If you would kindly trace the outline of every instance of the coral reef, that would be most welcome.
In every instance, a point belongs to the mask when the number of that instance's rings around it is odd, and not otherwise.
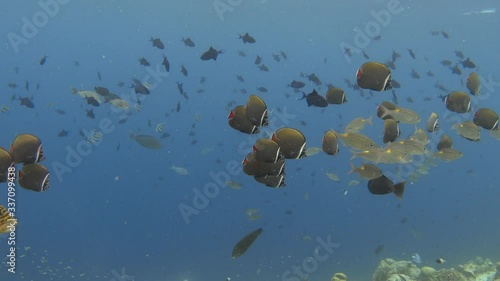
[[[347,281],[347,276],[343,273],[336,273],[332,276],[331,281]]]
[[[415,266],[411,261],[396,261],[390,258],[382,260],[372,276],[372,281],[500,281],[500,261],[495,264],[488,259],[478,258],[458,266],[457,269],[453,268],[444,268],[437,271],[433,268],[428,266],[424,266],[420,269]],[[332,281],[338,281],[343,279],[332,279]]]
[[[376,270],[372,276],[372,280],[375,281],[399,280],[403,280],[406,276],[408,281],[418,280],[421,270],[415,266],[412,262],[408,261],[396,261],[392,259],[388,258],[383,260],[382,260]],[[403,275],[402,278],[397,275]],[[393,277],[395,279],[389,279]]]
[[[437,271],[434,268],[426,266],[423,266],[421,269],[421,271],[420,280],[425,281],[430,281],[430,279],[434,274]]]
[[[465,264],[458,266],[457,271],[461,273],[464,276],[471,280],[493,280],[495,273],[496,275],[496,270],[495,266],[489,259],[485,259],[478,257],[474,261],[470,261]]]

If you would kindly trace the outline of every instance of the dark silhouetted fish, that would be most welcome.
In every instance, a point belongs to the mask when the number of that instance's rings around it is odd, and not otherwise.
[[[96,107],[100,106],[99,102],[93,97],[87,97],[86,100],[87,100],[87,104],[89,104]]]
[[[262,60],[262,58],[261,57],[257,55],[255,60],[255,64],[257,65],[261,64]]]
[[[195,47],[195,43],[188,37],[189,38],[182,38],[182,40],[181,40],[185,45],[186,46],[191,47]]]
[[[64,129],[58,133],[58,137],[67,137],[69,133],[70,132],[66,130]]]
[[[476,68],[476,67],[475,63],[470,60],[470,58],[467,58],[467,59],[461,62],[462,66],[465,68]]]
[[[370,192],[371,193],[377,195],[382,195],[387,194],[392,192],[393,193],[400,199],[402,199],[406,182],[402,182],[395,184],[388,178],[384,175],[382,175],[382,176],[368,181],[368,188]]]
[[[95,119],[95,115],[93,111],[93,109],[89,109],[91,110],[86,110],[86,116],[92,119]]]
[[[19,97],[18,99],[20,102],[20,104],[26,107],[30,108],[34,108],[35,106],[33,102],[32,103],[32,98],[24,97]]]
[[[49,57],[46,55],[40,59],[39,63],[40,65],[44,65],[46,63],[46,59]]]
[[[168,73],[170,70],[170,64],[166,56],[163,53],[163,59],[162,64],[165,68]]]
[[[216,61],[219,54],[223,53],[223,51],[221,50],[217,50],[212,47],[210,47],[209,50],[203,53],[200,58],[203,60],[207,61],[208,60],[212,60]]]
[[[408,51],[410,55],[413,59],[417,59],[416,58],[414,51],[412,49],[408,49]]]
[[[250,33],[245,33],[243,36],[239,35],[239,38],[242,39],[243,43],[255,43],[256,41],[253,37],[248,34]]]
[[[263,231],[262,228],[256,229],[258,230],[253,231],[245,236],[237,242],[233,249],[232,254],[232,258],[234,259],[244,254],[259,236]]]
[[[160,38],[153,39],[155,38],[151,37],[150,40],[151,41],[153,46],[163,50],[164,49],[164,45]]]
[[[181,65],[181,72],[184,76],[188,76],[188,72],[186,68],[185,69],[184,65]]]
[[[306,101],[308,105],[309,106],[313,105],[317,107],[327,107],[328,105],[328,103],[325,98],[317,93],[316,90],[313,90],[312,92],[307,95],[303,92],[302,91],[302,95],[303,95],[301,99],[306,99]]]
[[[141,65],[146,66],[150,66],[150,64],[148,60],[143,57],[142,57],[138,59],[140,60],[139,61]]]
[[[303,88],[305,85],[305,83],[300,81],[296,81],[294,80],[287,86],[297,89]]]

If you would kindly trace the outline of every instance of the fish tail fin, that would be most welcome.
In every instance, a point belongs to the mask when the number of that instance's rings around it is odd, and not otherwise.
[[[396,184],[395,183],[393,192],[398,199],[403,199],[403,195],[405,187],[406,182],[401,182]]]
[[[71,88],[72,94],[74,94],[78,92],[78,91],[73,87]]]
[[[351,174],[356,171],[356,168],[352,162],[350,162],[351,170],[346,174]]]
[[[359,156],[355,154],[358,152],[354,150],[350,150],[350,151],[352,155],[353,156],[349,159],[352,160],[358,157]]]
[[[387,116],[388,114],[389,116],[388,111],[388,110],[384,105],[380,104],[382,105],[379,105],[379,109],[383,112],[382,113],[380,118],[383,118]]]
[[[371,116],[367,119],[367,123],[370,125],[373,125],[373,115],[369,115]]]

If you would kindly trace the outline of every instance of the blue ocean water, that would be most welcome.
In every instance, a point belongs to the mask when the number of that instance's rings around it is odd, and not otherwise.
[[[11,109],[0,114],[0,146],[7,148],[18,133],[31,133],[42,139],[46,166],[50,169],[51,190],[42,193],[16,188],[16,274],[10,273],[5,262],[0,267],[0,280],[227,280],[328,280],[336,272],[344,272],[350,280],[369,280],[380,259],[412,260],[413,253],[419,253],[423,265],[453,267],[479,256],[500,261],[498,165],[499,143],[483,130],[481,141],[474,143],[461,138],[451,128],[455,121],[472,120],[472,114],[459,115],[448,112],[439,96],[448,94],[433,87],[437,82],[450,90],[466,91],[464,82],[471,70],[465,69],[457,76],[439,63],[445,59],[456,61],[455,50],[460,50],[477,64],[475,71],[485,78],[480,97],[473,100],[473,111],[484,106],[500,112],[500,89],[498,13],[464,13],[497,7],[496,1],[356,1],[250,1],[246,0],[186,1],[38,1],[5,2],[0,14],[2,77],[0,103]],[[283,126],[298,128],[307,138],[307,147],[321,147],[323,133],[330,128],[340,131],[355,117],[376,115],[377,103],[392,100],[391,92],[354,91],[346,86],[345,78],[354,83],[356,70],[367,60],[357,50],[366,52],[371,61],[388,62],[394,49],[401,54],[391,75],[403,86],[396,90],[400,106],[413,109],[425,120],[432,111],[441,116],[442,132],[449,134],[464,157],[447,164],[436,159],[428,174],[411,183],[403,169],[413,169],[415,165],[379,165],[386,172],[408,181],[403,201],[390,194],[376,197],[367,191],[366,181],[349,172],[351,153],[342,145],[338,156],[316,155],[286,162],[286,188],[278,189],[267,188],[242,172],[240,164],[256,140]],[[87,118],[85,110],[92,107],[71,91],[71,87],[88,91],[99,85],[122,97],[131,98],[131,78],[147,81],[153,86],[150,95],[141,96],[142,110],[131,109],[129,115],[106,104],[94,108],[95,119]],[[249,136],[227,126],[227,103],[244,104],[251,93],[263,97],[270,111],[270,126],[259,135]],[[307,82],[304,91],[325,93],[329,83],[347,90],[348,103],[323,109],[308,106],[288,85],[293,79]],[[129,132],[159,136],[154,127],[161,122],[171,137],[162,139],[162,150],[149,150],[129,138]],[[231,260],[232,248],[241,237],[262,226],[263,233],[243,256]],[[104,124],[105,132],[100,143],[87,147],[79,131],[89,132]],[[381,145],[383,122],[374,116],[374,124],[362,130]],[[223,52],[216,61],[202,61],[199,56],[211,46]],[[0,260],[9,255],[8,233],[0,236]],[[34,109],[23,107],[11,95],[33,97]],[[244,211],[259,208],[262,218],[250,221]],[[299,74],[315,74],[324,82],[319,87]],[[248,32],[256,39],[256,44],[244,44],[238,36]],[[165,45],[165,51],[151,46],[150,37],[161,38]],[[161,65],[163,53],[170,59],[171,71],[166,75]],[[258,54],[270,71],[260,71],[253,61]],[[382,39],[358,40],[365,29]],[[220,184],[228,180],[242,184],[238,191]],[[402,138],[414,132],[414,125],[402,125]],[[188,169],[189,175],[180,175],[171,169],[172,165]],[[179,94],[176,82],[183,83],[189,101]],[[197,46],[187,48],[180,40],[189,36]],[[151,68],[138,65],[140,56],[149,59]],[[345,57],[343,46],[352,45],[353,57]],[[215,188],[213,195],[200,196],[208,185]],[[282,50],[288,57],[277,62],[272,58]],[[340,176],[336,183],[324,175],[329,171]],[[449,38],[431,35],[431,31],[447,31]],[[0,205],[7,205],[7,191],[0,193]],[[409,77],[413,69],[422,75],[419,80]],[[190,73],[186,78],[180,71],[183,64]],[[70,131],[67,137],[56,136],[63,129]],[[445,258],[446,264],[436,265],[435,258]],[[360,185],[348,187],[350,180],[360,180]],[[413,49],[417,59],[412,59],[406,49]],[[267,87],[268,93],[258,93],[257,87]],[[380,22],[375,15],[390,14]],[[238,81],[235,75],[243,75],[245,82]],[[375,248],[382,246],[383,251],[375,255]],[[47,54],[43,67],[38,61]],[[315,258],[320,251],[325,259]]]

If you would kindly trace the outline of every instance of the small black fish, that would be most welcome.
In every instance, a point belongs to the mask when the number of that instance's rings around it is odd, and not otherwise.
[[[175,82],[177,83],[177,86],[180,94],[182,95],[184,92],[183,87],[183,83],[180,83],[179,81]]]
[[[408,49],[408,51],[410,55],[413,59],[417,59],[416,58],[414,51],[412,49]]]
[[[27,80],[25,83],[25,87],[26,91],[29,91],[29,83]]]
[[[181,66],[181,72],[184,76],[188,76],[188,72],[186,68],[182,65]]]
[[[459,68],[458,64],[453,67],[449,69],[453,70],[452,71],[452,75],[453,74],[461,75],[462,73],[461,69]]]
[[[420,79],[420,75],[414,70],[416,69],[412,69],[411,76],[412,78],[416,79]]]
[[[352,52],[350,48],[345,47],[344,50],[344,54],[348,56],[349,57],[353,56],[352,55]]]
[[[447,39],[449,39],[449,34],[447,32],[443,31],[441,31],[442,36]]]
[[[88,104],[92,105],[96,107],[100,106],[99,102],[93,97],[87,97],[87,104]]]
[[[153,39],[155,38],[151,37],[150,40],[151,41],[153,46],[163,50],[164,49],[164,45],[160,38]]]
[[[104,97],[107,97],[111,95],[109,94],[111,94],[109,90],[105,87],[97,86],[99,87],[94,87],[95,92],[100,95]]]
[[[257,65],[261,64],[262,60],[262,58],[261,57],[257,55],[255,60],[255,64]]]
[[[209,60],[213,60],[216,61],[219,54],[223,53],[223,51],[221,50],[217,50],[212,47],[210,47],[210,49],[202,54],[200,58],[201,60],[205,60],[205,61]]]
[[[259,67],[260,70],[266,72],[270,71],[269,70],[269,69],[265,64],[261,64]]]
[[[464,56],[462,52],[457,50],[455,50],[455,55],[460,59],[464,59]]]
[[[20,104],[29,108],[34,108],[35,106],[33,102],[32,103],[32,98],[24,97],[19,97]]]
[[[49,57],[46,55],[40,59],[39,63],[40,65],[44,65],[46,61],[46,59]]]
[[[395,88],[400,88],[401,87],[400,83],[399,83],[395,80],[391,80],[392,84],[392,87]]]
[[[365,59],[370,59],[370,58],[365,52],[364,50],[362,53]]]
[[[61,109],[57,109],[56,111],[55,109],[55,112],[61,115],[63,115],[67,113],[65,111]]]
[[[97,74],[99,81],[102,81],[102,78],[100,72],[97,72]]]
[[[248,34],[250,33],[247,33],[242,36],[240,35],[239,34],[239,38],[242,39],[243,43],[250,43],[252,44],[256,42],[256,41],[253,37]]]
[[[280,55],[278,54],[273,54],[273,57],[276,62],[280,62]]]
[[[476,67],[475,63],[470,60],[470,58],[467,58],[467,59],[461,62],[462,66],[465,68],[476,68]]]
[[[189,37],[185,39],[183,37],[181,41],[185,44],[185,46],[191,47],[195,47],[195,44]]]
[[[179,112],[181,109],[180,100],[177,104],[176,108],[176,112]]]
[[[280,53],[283,58],[283,59],[287,60],[287,56],[286,53],[285,53],[282,51],[280,51]]]
[[[146,66],[150,66],[150,64],[148,60],[142,57],[138,59],[140,60],[139,61],[141,65]]]
[[[401,57],[400,56],[400,54],[393,50],[392,57],[392,61],[395,62],[397,58]]]
[[[150,94],[150,92],[148,88],[141,83],[142,82],[137,79],[133,78],[131,79],[135,82],[134,83],[131,87],[132,88],[134,88],[134,91],[137,95],[137,93],[141,94],[146,95]]]
[[[162,64],[165,68],[168,73],[170,70],[170,64],[166,56],[163,53],[163,59]]]
[[[260,92],[268,92],[268,89],[264,87],[259,87],[256,89]]]
[[[69,133],[69,131],[67,131],[63,129],[63,130],[58,133],[58,137],[67,137]]]
[[[316,91],[317,90],[313,90],[312,92],[307,95],[303,92],[302,91],[302,95],[303,95],[301,99],[306,99],[307,105],[309,106],[313,105],[317,107],[327,107],[328,105],[328,103],[324,97],[319,95]]]
[[[308,80],[316,84],[317,85],[321,85],[322,83],[319,78],[314,74],[316,73],[311,73],[313,74],[307,75]]]
[[[95,115],[93,111],[93,109],[89,109],[91,110],[86,110],[86,116],[92,119],[95,119]]]
[[[297,89],[303,88],[305,85],[305,83],[300,81],[296,81],[294,80],[287,86]]]

